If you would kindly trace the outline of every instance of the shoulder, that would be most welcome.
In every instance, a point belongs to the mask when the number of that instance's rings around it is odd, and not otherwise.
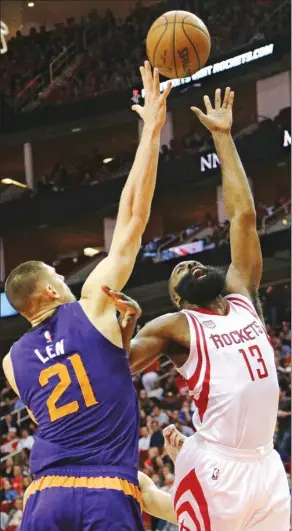
[[[12,366],[11,355],[11,351],[9,351],[5,356],[3,359],[2,364],[4,373],[8,380],[7,374]]]
[[[17,395],[19,395],[19,392],[16,384],[15,379],[12,361],[11,356],[11,349],[8,354],[4,357],[2,364],[4,373],[6,378],[10,384],[12,388]]]

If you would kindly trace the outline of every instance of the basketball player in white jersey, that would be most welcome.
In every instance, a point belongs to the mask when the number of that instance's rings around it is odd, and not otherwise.
[[[258,299],[258,293],[262,272],[262,256],[256,228],[256,213],[250,187],[231,135],[234,93],[227,87],[222,104],[220,90],[216,89],[214,109],[205,95],[206,115],[197,108],[192,109],[205,127],[211,132],[221,164],[225,208],[230,221],[231,264],[226,275],[219,269],[189,260],[178,264],[171,275],[169,286],[170,295],[179,312],[159,317],[146,325],[130,343],[130,360],[133,372],[140,371],[164,353],[172,359],[178,371],[185,379],[196,407],[193,421],[197,434],[185,440],[175,460],[175,484],[173,501],[181,531],[289,531],[289,490],[285,472],[279,455],[273,448],[273,437],[277,415],[279,392],[273,350],[266,332]],[[122,313],[135,314],[133,303],[108,288],[104,288]]]

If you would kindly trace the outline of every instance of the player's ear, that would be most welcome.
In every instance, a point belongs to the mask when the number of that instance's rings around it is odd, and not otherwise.
[[[45,291],[48,297],[53,300],[58,300],[60,297],[59,293],[50,285],[48,285],[47,287],[46,285]]]
[[[183,302],[184,302],[181,296],[174,290],[173,289],[173,293],[172,298],[175,305],[179,310],[183,308]]]

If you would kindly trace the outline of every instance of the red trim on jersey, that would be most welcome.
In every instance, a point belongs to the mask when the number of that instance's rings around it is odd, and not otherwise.
[[[174,504],[175,510],[177,505],[180,498],[185,492],[190,491],[194,497],[200,509],[204,524],[205,528],[205,531],[211,531],[211,526],[210,519],[207,502],[201,486],[195,472],[195,470],[191,470],[189,474],[180,482],[176,491],[174,499]],[[178,507],[177,514],[179,514],[178,511],[180,511],[180,507]],[[190,517],[193,518],[191,514],[190,513]],[[186,512],[190,512],[187,509]]]
[[[237,300],[229,299],[234,305],[242,308],[249,312],[254,318],[259,319],[259,316],[246,305],[241,300]]]
[[[210,388],[210,360],[208,350],[205,333],[204,328],[200,322],[200,328],[203,339],[204,350],[205,354],[206,364],[204,379],[202,386],[201,392],[198,399],[194,401],[196,406],[197,406],[199,415],[201,422],[203,421],[203,417],[208,405],[209,396]]]
[[[227,300],[226,299],[227,305],[227,313],[224,315],[215,311],[201,308],[192,308],[192,311],[198,312],[204,314],[215,315],[223,317],[229,314],[230,310],[230,306]]]
[[[196,340],[198,356],[198,360],[196,368],[194,373],[193,374],[187,381],[188,386],[190,391],[193,391],[198,382],[200,375],[202,367],[202,352],[200,338],[198,324],[196,318],[189,313],[188,314],[194,326],[196,336]],[[192,346],[191,344],[191,348],[192,350]]]
[[[249,311],[254,312],[257,318],[258,316],[254,307],[252,303],[247,301],[244,299],[238,296],[233,296],[232,294],[229,298],[228,296],[228,300],[230,300],[234,302],[239,302],[245,306]]]
[[[251,313],[253,317],[261,321],[261,320],[251,302],[250,304],[246,301],[242,300],[241,298],[235,297],[229,297],[229,299],[234,305],[239,306],[243,308]],[[268,334],[265,325],[261,322],[262,327],[265,334],[271,346],[273,347],[272,341],[270,336]],[[253,308],[253,311],[250,309]]]

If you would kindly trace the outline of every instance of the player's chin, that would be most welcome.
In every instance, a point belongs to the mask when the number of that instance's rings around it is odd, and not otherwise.
[[[183,301],[195,305],[205,307],[225,292],[225,274],[218,269],[213,268],[212,271],[205,270],[203,275],[197,278],[190,273],[184,276],[178,285],[176,291]]]

